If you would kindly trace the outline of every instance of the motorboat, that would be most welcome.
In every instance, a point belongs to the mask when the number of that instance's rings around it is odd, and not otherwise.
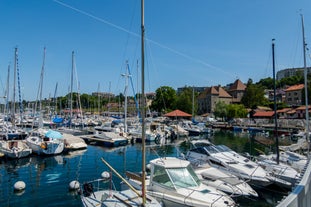
[[[290,166],[299,172],[301,172],[306,166],[308,162],[308,158],[305,156],[298,153],[293,152],[289,151],[280,151],[279,156],[279,162],[286,164]],[[276,161],[277,157],[277,155],[275,154],[264,155],[265,158],[271,160]]]
[[[205,165],[198,166],[194,168],[195,172],[203,183],[209,186],[213,186],[214,187],[218,190],[220,190],[226,193],[232,197],[244,196],[251,197],[258,197],[258,193],[245,181],[230,173],[223,171],[211,166],[208,164],[203,164]]]
[[[33,153],[35,153],[41,155],[53,155],[62,153],[64,149],[64,140],[62,135],[60,132],[52,130],[48,130],[43,128],[38,128],[38,129],[31,131],[30,135],[26,138],[26,142],[28,146],[32,149]]]
[[[249,182],[249,184],[256,186],[264,187],[269,185],[273,183],[272,178],[260,165],[241,155],[224,145],[215,145],[207,140],[192,140],[191,143],[194,148],[190,149],[186,154],[185,158],[191,162],[200,165],[207,163],[212,166],[225,172],[228,172],[244,180]]]
[[[8,157],[9,158],[20,158],[29,156],[32,152],[32,148],[31,150],[24,140],[1,140],[0,143],[0,152],[4,154],[4,156]]]
[[[297,183],[300,177],[300,173],[292,167],[290,165],[282,163],[278,163],[275,161],[270,159],[266,159],[265,156],[261,155],[256,159],[258,159],[257,163],[262,167],[268,172],[269,172],[271,176],[281,179],[290,183],[289,185],[281,185],[282,187],[286,187],[290,188]]]
[[[236,205],[232,198],[225,193],[211,186],[209,186],[201,182],[199,178],[193,169],[189,161],[177,158],[178,157],[164,157],[162,158],[157,158],[149,162],[150,171],[150,175],[146,177],[146,184],[147,194],[158,199],[160,201],[167,207],[174,206],[194,206],[199,207],[208,206],[229,207]],[[136,189],[140,189],[142,181],[139,173],[127,172],[128,180]]]
[[[114,184],[111,184],[112,180],[107,181],[108,176],[88,182],[83,183],[80,190],[80,195],[83,207],[92,207],[96,206],[101,207],[139,207],[144,206],[149,207],[160,207],[162,206],[156,199],[149,196],[146,197],[146,202],[143,206],[143,201],[142,198],[137,191],[134,191],[130,189],[120,190],[116,190],[115,188],[107,187],[108,186],[114,186]],[[106,175],[110,175],[111,173],[105,172]],[[109,184],[103,185],[108,182]]]
[[[87,145],[83,139],[77,136],[71,134],[63,133],[62,133],[64,140],[65,145],[65,149],[63,150],[69,151],[85,149],[87,148]]]

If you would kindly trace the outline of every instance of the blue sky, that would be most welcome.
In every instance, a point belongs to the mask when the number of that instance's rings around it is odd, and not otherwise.
[[[170,86],[176,89],[183,86],[201,86],[224,85],[234,82],[238,78],[244,82],[250,78],[255,82],[267,77],[272,77],[272,65],[271,40],[275,37],[276,70],[303,66],[302,34],[301,29],[301,13],[304,17],[306,42],[311,44],[311,2],[307,0],[195,0],[145,0],[146,58],[146,92],[151,92],[164,85]],[[64,96],[69,92],[71,68],[71,52],[75,51],[75,66],[74,91],[78,91],[78,84],[80,93],[102,92],[123,93],[125,86],[125,80],[120,74],[125,73],[127,60],[131,71],[135,92],[140,91],[140,37],[140,0],[13,0],[0,0],[0,72],[0,97],[4,92],[7,79],[7,67],[11,65],[11,79],[13,78],[14,60],[14,48],[18,47],[18,55],[22,96],[26,100],[36,100],[43,58],[43,48],[46,47],[45,70],[43,88],[43,98],[54,97],[55,86],[58,82],[57,96]],[[310,67],[310,56],[308,51],[307,63]],[[12,79],[9,93],[12,95]],[[134,93],[129,89],[129,96]]]

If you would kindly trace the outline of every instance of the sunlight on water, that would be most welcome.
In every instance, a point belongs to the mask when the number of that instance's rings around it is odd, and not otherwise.
[[[0,166],[0,206],[8,206],[12,207],[27,206],[81,206],[79,196],[75,193],[69,191],[68,186],[71,181],[77,180],[81,183],[99,178],[103,171],[108,171],[108,168],[100,161],[101,156],[123,176],[126,170],[136,171],[140,171],[142,158],[141,151],[141,144],[136,144],[118,148],[107,148],[89,145],[87,150],[73,152],[69,154],[50,157],[41,157],[33,156],[17,160],[6,161],[2,160]],[[244,137],[221,133],[210,139],[217,144],[226,144],[231,148],[239,152],[244,151],[250,152],[259,146],[251,146],[248,137]],[[185,152],[189,146],[183,140],[179,140],[179,149],[174,146],[158,147],[146,147],[147,161],[160,156],[176,156],[181,152]],[[256,200],[242,199],[238,201],[242,207],[250,206],[254,207],[259,206],[274,206],[281,196],[274,192],[263,192],[259,194],[261,197]],[[20,180],[26,182],[26,189],[22,192],[14,192],[13,185]],[[115,183],[119,183],[121,181],[114,177]]]

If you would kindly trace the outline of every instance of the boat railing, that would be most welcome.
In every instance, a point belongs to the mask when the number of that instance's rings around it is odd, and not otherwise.
[[[116,188],[114,184],[110,178],[101,178],[99,179],[98,179],[90,181],[83,183],[83,184],[80,189],[84,196],[87,197],[94,193],[94,192],[104,190],[110,189],[111,190],[116,190]]]

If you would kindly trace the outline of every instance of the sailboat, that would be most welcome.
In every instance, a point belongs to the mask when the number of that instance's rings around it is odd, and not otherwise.
[[[293,152],[286,151],[280,152],[278,137],[277,109],[276,104],[276,89],[275,72],[275,68],[274,47],[275,49],[274,38],[272,41],[272,62],[273,68],[274,102],[274,114],[275,132],[276,154],[264,155],[259,156],[258,164],[260,164],[265,170],[269,172],[271,176],[285,180],[291,184],[287,187],[290,188],[294,186],[298,182],[300,178],[300,173],[304,167],[307,163],[307,157],[297,154]],[[304,88],[307,88],[306,84]],[[309,128],[307,123],[307,129]],[[308,123],[308,118],[306,122]],[[283,185],[282,187],[286,187]],[[307,97],[306,101],[307,102]]]
[[[43,79],[44,73],[45,57],[46,49],[44,48],[43,62],[41,71],[39,87],[38,93],[39,97],[39,124],[38,129],[34,129],[30,131],[29,135],[26,139],[27,145],[31,148],[33,152],[39,155],[53,155],[62,153],[64,149],[64,141],[63,137],[60,133],[53,130],[48,130],[43,128],[42,107],[41,103],[42,97],[42,93]]]
[[[100,206],[135,206],[141,206],[160,207],[161,205],[155,198],[146,195],[144,186],[141,191],[138,191],[132,186],[117,172],[103,159],[102,160],[107,166],[110,170],[126,183],[129,188],[124,190],[106,189],[93,188],[93,182],[97,183],[102,182],[102,179],[91,182],[84,183],[82,188],[81,195],[81,199],[83,206],[87,207]],[[144,45],[144,0],[142,0],[141,3],[142,16],[141,20],[142,36],[142,93],[144,98],[144,49],[143,51]],[[143,159],[142,164],[142,171],[145,172],[145,150],[144,145],[145,140],[143,138],[143,146],[142,155]],[[144,131],[144,127],[145,109],[146,108],[142,107],[143,112],[142,115],[142,136],[145,137]],[[109,172],[107,177],[111,177]],[[143,99],[143,105],[145,104]]]

